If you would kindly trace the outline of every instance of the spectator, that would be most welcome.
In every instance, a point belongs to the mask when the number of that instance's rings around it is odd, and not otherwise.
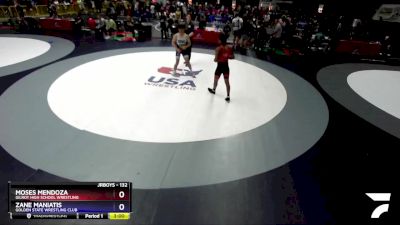
[[[183,15],[188,15],[188,12],[187,7],[185,2],[182,7],[182,11]]]
[[[240,47],[243,49],[247,49],[248,45],[249,45],[249,41],[252,34],[252,30],[253,28],[251,22],[252,21],[248,18],[246,18],[243,23],[243,28],[242,26],[241,32]]]
[[[180,8],[181,7],[177,7],[177,9],[175,13],[175,16],[176,20],[179,20],[177,21],[181,20],[182,16],[182,12]]]
[[[116,16],[117,14],[115,6],[113,2],[110,2],[108,9],[107,7],[107,11],[106,13],[109,18],[111,18],[116,19]]]
[[[173,34],[175,34],[174,23],[173,16],[174,15],[170,14],[167,21],[168,25],[169,32],[172,38]]]
[[[74,20],[73,28],[74,38],[75,45],[78,46],[80,45],[80,41],[82,37],[83,33],[82,32],[82,28],[84,24],[83,20],[80,13],[79,12],[77,16]]]
[[[117,30],[117,26],[115,22],[111,17],[107,17],[105,22],[106,26],[106,35],[107,33],[106,39],[109,39],[112,34]]]
[[[134,33],[134,28],[135,28],[133,19],[131,18],[133,17],[127,16],[127,18],[125,22],[125,29],[130,32]]]
[[[13,2],[16,4],[14,5],[18,14],[19,19],[20,18],[24,18],[24,11],[22,7],[19,3],[18,1]]]
[[[203,29],[204,30],[206,26],[206,19],[205,15],[201,15],[200,17],[199,24],[199,29]]]
[[[106,24],[105,25],[105,20],[99,13],[96,23],[96,39],[103,41],[104,41],[105,37],[104,38],[105,34]]]
[[[386,35],[382,41],[381,40],[382,49],[381,47],[381,52],[380,54],[385,57],[391,57],[392,53],[392,46],[391,42],[392,43],[391,39],[389,35]]]
[[[91,9],[91,0],[83,0],[84,2],[85,8],[90,9]]]
[[[122,3],[124,2],[118,2],[115,11],[116,9],[116,14],[119,16],[125,16],[126,14],[126,9],[124,4]]]
[[[76,2],[77,6],[78,4],[79,10],[84,10],[85,8],[84,1],[82,0],[77,0]]]
[[[96,28],[96,22],[94,18],[90,15],[87,21],[87,25],[89,29],[94,31]]]
[[[95,9],[95,1],[94,0],[90,0],[90,7],[88,8]]]
[[[154,19],[155,17],[155,5],[153,4],[151,4],[150,7],[151,18]]]
[[[188,34],[189,37],[191,42],[190,46],[188,48],[189,53],[190,51],[189,55],[189,59],[190,61],[191,55],[192,45],[193,41],[192,37],[194,36],[194,25],[191,18],[191,15],[187,15],[186,18],[186,29],[185,33]]]
[[[271,35],[271,47],[276,48],[280,47],[280,45],[282,41],[281,39],[283,27],[282,29],[282,20],[280,19],[275,19],[275,25]]]
[[[167,39],[169,35],[168,36],[168,32],[167,19],[166,12],[162,12],[160,17],[160,21],[161,35],[161,39]]]
[[[48,10],[49,14],[50,17],[55,18],[58,16],[57,13],[57,6],[55,2],[56,1],[52,1],[48,6]]]
[[[361,29],[361,20],[356,18],[355,18],[352,23],[351,39],[355,38],[359,38],[361,32],[359,31],[361,31],[360,27]]]
[[[32,11],[33,11],[33,7],[34,3],[32,0],[27,0],[26,2],[26,6],[27,10]]]
[[[97,13],[101,13],[103,1],[101,0],[96,0],[94,1],[96,10]]]
[[[231,26],[229,22],[229,21],[227,22],[226,23],[223,28],[223,34],[224,32],[225,37],[229,38],[229,37],[231,33]]]
[[[243,20],[238,13],[237,13],[232,21],[232,28],[234,36],[233,47],[236,48],[240,43],[241,35],[243,24]]]
[[[127,7],[127,15],[131,17],[133,16],[133,9],[131,5],[129,4]]]
[[[194,23],[192,21],[191,15],[187,15],[186,18],[186,23],[187,27],[186,32],[189,36],[191,38],[193,37],[194,33]]]

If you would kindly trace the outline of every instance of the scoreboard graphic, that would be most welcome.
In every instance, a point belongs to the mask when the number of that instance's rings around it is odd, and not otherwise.
[[[131,218],[132,182],[98,182],[44,183],[10,182],[8,184],[9,201],[8,210],[10,219],[99,219],[122,220],[127,220]]]

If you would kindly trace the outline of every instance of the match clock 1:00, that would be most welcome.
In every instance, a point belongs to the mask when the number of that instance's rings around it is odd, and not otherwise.
[[[115,213],[109,213],[109,219],[112,220],[126,220],[130,219],[130,214],[128,213],[119,213],[113,212]]]
[[[119,219],[123,219],[127,216],[124,214],[117,214],[117,213],[113,215],[115,217],[113,218]]]

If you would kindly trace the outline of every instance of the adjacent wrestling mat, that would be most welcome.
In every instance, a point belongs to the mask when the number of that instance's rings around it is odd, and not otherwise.
[[[341,64],[327,67],[318,72],[317,78],[320,85],[331,97],[346,108],[372,124],[400,139],[400,67],[371,64]]]
[[[42,66],[55,61],[71,53],[75,48],[74,44],[70,41],[60,38],[50,36],[32,35],[24,35],[20,34],[16,35],[8,34],[2,34],[0,37],[0,77],[20,72]]]

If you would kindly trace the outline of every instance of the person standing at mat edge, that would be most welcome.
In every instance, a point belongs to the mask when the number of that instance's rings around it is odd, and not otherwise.
[[[228,102],[230,102],[230,85],[229,78],[230,72],[228,62],[229,59],[234,59],[234,56],[232,46],[228,45],[227,44],[227,38],[225,35],[221,35],[220,38],[220,46],[217,47],[215,51],[215,56],[214,61],[217,62],[217,67],[215,71],[214,81],[213,88],[208,88],[208,91],[213,94],[215,94],[215,93],[219,78],[220,78],[221,74],[223,74],[225,83],[226,84],[227,96],[225,99]]]
[[[189,54],[189,60],[191,59],[192,45],[193,42],[192,39],[194,35],[194,23],[192,22],[191,15],[187,15],[187,19],[186,21],[187,25],[185,33],[188,34],[191,41],[191,44],[189,48],[188,49],[190,53]]]
[[[185,65],[189,68],[190,72],[191,75],[192,73],[192,68],[190,62],[190,48],[191,44],[190,37],[185,32],[185,24],[179,24],[178,27],[178,33],[174,34],[172,41],[173,46],[176,50],[176,61],[174,67],[173,76],[176,76],[176,72],[178,64],[180,59],[180,55],[182,55],[185,61]]]

